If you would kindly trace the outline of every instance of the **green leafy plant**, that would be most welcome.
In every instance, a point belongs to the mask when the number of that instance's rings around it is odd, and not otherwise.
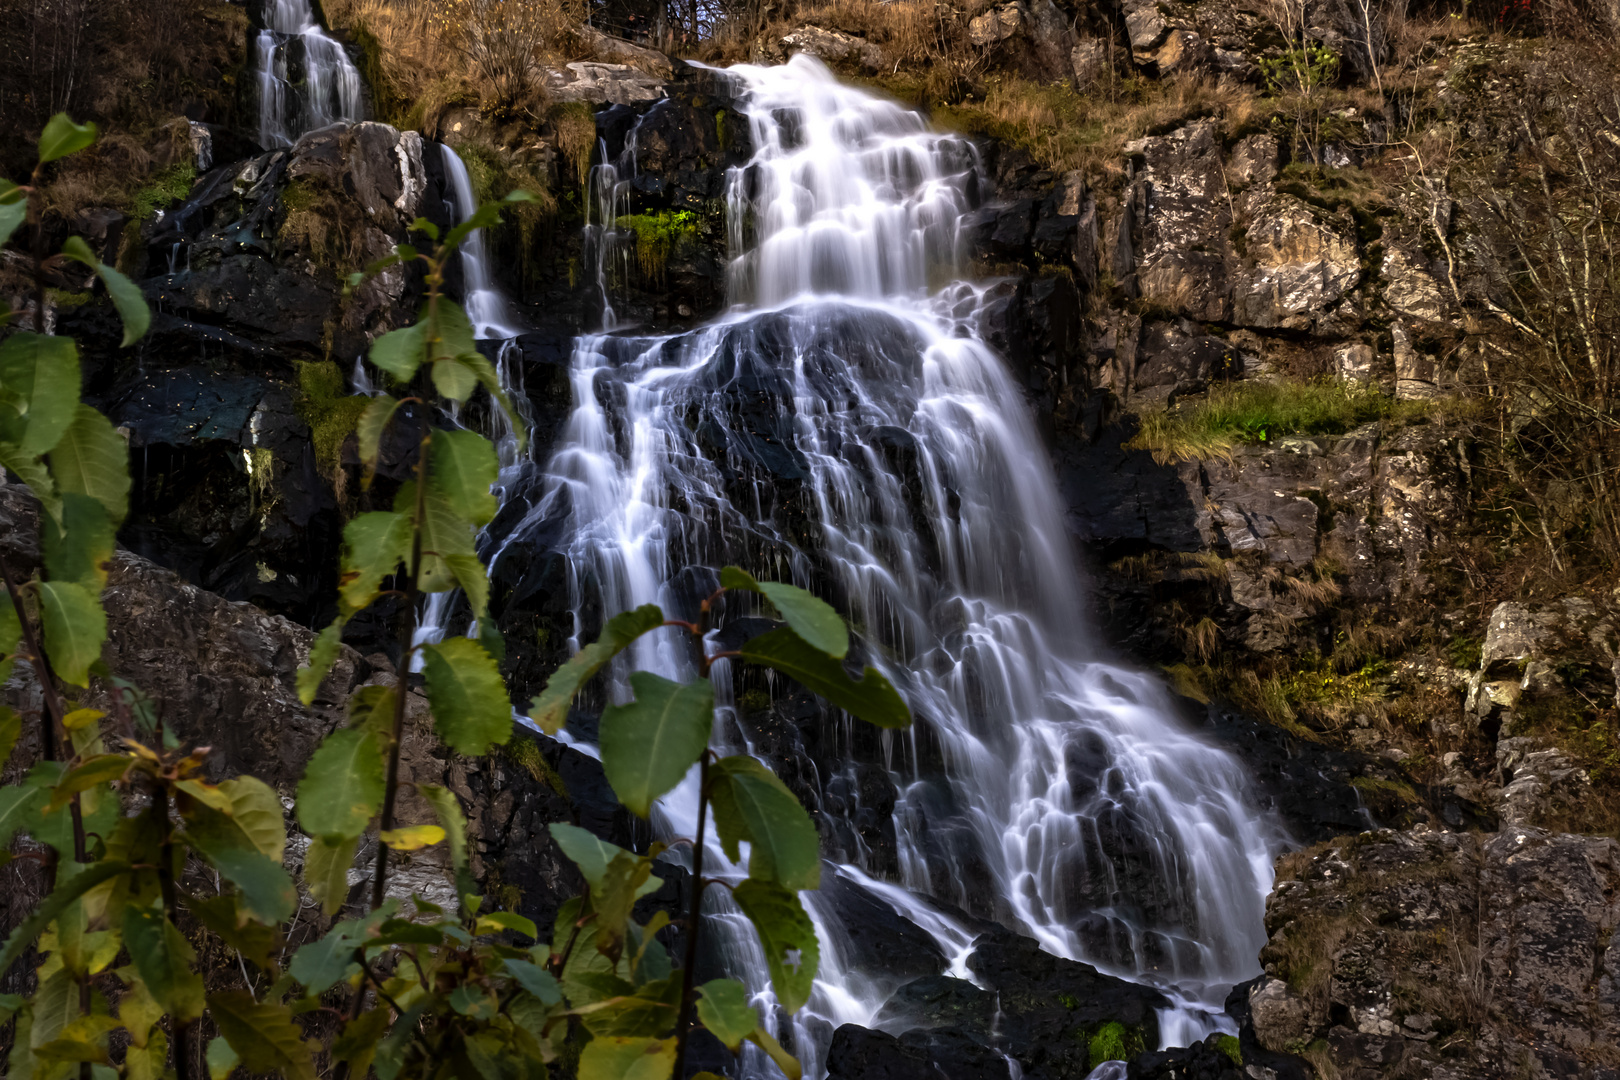
[[[99,600],[128,496],[127,450],[106,419],[79,402],[76,345],[35,329],[0,341],[0,457],[42,504],[42,572],[23,582],[8,569],[0,613],[0,676],[20,657],[32,665],[43,691],[39,761],[22,783],[0,789],[0,843],[27,835],[52,876],[50,893],[0,947],[0,975],[31,954],[37,961],[32,994],[0,996],[0,1023],[12,1022],[11,1075],[189,1079],[199,1056],[214,1080],[238,1070],[289,1077],[545,1077],[548,1063],[576,1055],[579,1080],[661,1080],[684,1071],[688,1035],[699,1024],[733,1051],[752,1041],[797,1080],[799,1065],[772,1037],[739,981],[695,981],[704,891],[724,886],[758,933],[779,1007],[792,1013],[810,998],[820,950],[798,893],[820,883],[818,833],[797,798],[762,764],[748,755],[721,757],[708,749],[715,709],[709,669],[718,659],[761,665],[793,679],[856,717],[886,728],[910,724],[904,700],[877,670],[847,671],[850,637],[842,618],[811,593],[727,567],[693,621],[670,618],[651,604],[609,619],[600,637],[555,672],[529,709],[533,724],[553,735],[563,727],[575,696],[641,635],[668,629],[691,637],[695,681],[680,683],[646,671],[628,675],[632,697],[603,711],[599,739],[603,769],[621,802],[640,817],[696,767],[701,795],[691,859],[684,956],[679,967],[658,936],[672,917],[632,918],[635,901],[657,887],[653,868],[665,845],[631,853],[568,823],[549,832],[587,883],[545,929],[477,894],[466,815],[450,789],[416,783],[433,821],[399,820],[400,752],[408,713],[405,679],[352,692],[343,724],[313,752],[295,792],[302,870],[289,873],[290,837],[278,792],[251,775],[211,782],[203,771],[208,749],[182,746],[131,686],[112,677],[98,660],[107,625]],[[400,600],[401,672],[418,660],[434,732],[453,753],[477,758],[511,738],[513,715],[475,535],[495,514],[496,452],[482,435],[429,422],[435,403],[467,401],[480,387],[510,412],[493,370],[476,348],[466,313],[442,294],[444,263],[470,231],[497,223],[500,206],[489,204],[443,236],[425,219],[413,224],[432,250],[404,245],[350,282],[405,261],[423,262],[428,291],[415,324],[378,337],[369,355],[399,391],[366,400],[355,425],[369,483],[390,425],[416,423],[415,464],[389,510],[357,515],[345,528],[337,618],[316,637],[296,681],[301,700],[312,702],[339,656],[344,623],[386,597]],[[392,857],[443,844],[457,885],[454,909],[388,891]],[[776,610],[782,624],[730,652],[706,654],[703,634],[727,593]],[[419,597],[458,588],[466,595],[480,634],[414,645]],[[147,310],[136,287],[70,240],[61,257],[85,262],[105,283],[133,342],[146,330]],[[91,145],[95,132],[58,116],[44,132],[42,163]],[[0,189],[0,241],[28,220],[38,178]],[[284,955],[300,887],[321,905],[322,934]],[[733,863],[749,845],[745,879],[705,876],[710,819],[716,841]],[[240,978],[204,979],[197,960],[217,943],[239,959]],[[117,690],[112,716],[73,699],[94,673]],[[350,877],[364,837],[378,839],[364,897],[351,901]],[[23,717],[0,711],[0,761],[11,757]],[[212,870],[219,895],[194,892],[187,868]]]

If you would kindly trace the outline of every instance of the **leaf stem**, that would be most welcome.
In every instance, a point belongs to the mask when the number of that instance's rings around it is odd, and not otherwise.
[[[422,438],[416,468],[416,507],[409,581],[402,616],[401,657],[396,679],[394,711],[384,801],[379,822],[379,844],[371,898],[371,910],[376,910],[384,902],[387,871],[388,846],[381,839],[381,832],[394,828],[394,814],[398,783],[399,762],[405,716],[413,638],[416,630],[422,548],[422,524],[425,511],[426,457],[431,435]]]
[[[687,935],[677,1029],[677,1045],[672,1080],[683,1080],[685,1073],[685,1061],[690,1032],[702,902],[705,884],[703,877],[704,840],[708,803],[710,751],[705,750],[700,757],[700,790],[699,813],[693,849],[693,863],[692,886],[687,923]]]
[[[159,864],[157,868],[165,922],[172,924],[176,907],[176,888],[173,874],[174,850],[171,825],[169,819],[169,791],[166,784],[159,783],[154,789],[150,811],[162,837]],[[176,1021],[172,1025],[172,1047],[176,1080],[190,1080],[191,1066],[188,1041],[188,1024]]]

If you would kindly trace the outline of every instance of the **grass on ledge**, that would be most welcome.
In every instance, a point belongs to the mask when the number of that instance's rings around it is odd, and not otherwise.
[[[1371,421],[1383,419],[1414,420],[1431,414],[1438,404],[1433,401],[1399,401],[1367,385],[1332,380],[1313,381],[1239,382],[1215,387],[1200,399],[1142,413],[1139,432],[1126,444],[1128,449],[1148,449],[1158,465],[1203,458],[1230,458],[1238,445],[1265,443],[1281,436],[1342,434]]]

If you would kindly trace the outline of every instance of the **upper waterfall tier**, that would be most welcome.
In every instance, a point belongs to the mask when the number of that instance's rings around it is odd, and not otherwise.
[[[292,145],[302,134],[336,122],[362,119],[362,85],[359,72],[340,44],[327,35],[315,19],[309,0],[264,0],[263,19],[265,26],[254,42],[259,94],[259,143],[266,148]]]

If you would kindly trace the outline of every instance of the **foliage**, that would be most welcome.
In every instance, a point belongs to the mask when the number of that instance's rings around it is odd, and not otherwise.
[[[1344,433],[1362,424],[1381,419],[1413,420],[1437,407],[1431,402],[1395,400],[1368,384],[1334,380],[1313,381],[1244,381],[1212,388],[1205,397],[1170,408],[1143,412],[1139,430],[1127,446],[1149,450],[1160,464],[1199,458],[1228,457],[1239,444],[1262,444],[1284,435],[1323,435]]]
[[[779,1007],[792,1013],[810,997],[820,946],[798,893],[820,883],[819,834],[794,794],[753,756],[718,757],[707,745],[715,720],[710,668],[718,659],[754,664],[798,680],[855,716],[888,728],[910,724],[906,705],[879,671],[848,672],[849,633],[835,611],[809,593],[727,567],[693,621],[670,618],[651,604],[609,620],[601,638],[557,670],[531,707],[536,725],[557,731],[577,693],[641,635],[673,631],[691,641],[694,682],[632,672],[629,695],[603,712],[599,738],[602,767],[623,805],[642,816],[695,769],[701,798],[691,848],[692,882],[679,968],[657,935],[671,923],[667,911],[637,923],[633,903],[658,886],[653,870],[663,844],[638,855],[561,822],[549,831],[588,885],[544,928],[477,895],[466,814],[451,790],[415,783],[432,821],[401,821],[396,811],[408,699],[401,684],[361,686],[347,700],[347,721],[319,744],[298,783],[293,813],[307,839],[297,882],[283,864],[291,845],[278,792],[249,775],[212,783],[203,773],[208,748],[186,747],[129,691],[110,716],[69,698],[96,673],[107,624],[99,599],[128,497],[127,449],[104,417],[78,401],[78,358],[73,340],[17,330],[0,343],[0,458],[42,502],[42,573],[22,583],[8,569],[0,613],[0,664],[26,658],[42,687],[41,760],[22,783],[0,789],[0,840],[24,835],[42,848],[53,889],[0,948],[0,975],[29,953],[38,959],[32,995],[0,999],[16,1033],[13,1074],[189,1078],[199,1056],[218,1080],[237,1070],[312,1080],[331,1063],[339,1077],[545,1077],[547,1063],[577,1054],[580,1079],[684,1077],[688,1034],[699,1024],[735,1053],[751,1041],[796,1080],[799,1065],[776,1041],[738,981],[694,981],[706,887],[723,884],[758,934]],[[384,597],[402,597],[401,670],[419,658],[431,722],[447,753],[479,758],[510,739],[514,712],[498,665],[505,646],[487,611],[488,582],[473,539],[495,514],[496,451],[481,434],[429,422],[434,405],[465,402],[481,388],[508,409],[493,369],[476,349],[466,313],[440,293],[445,262],[472,230],[497,224],[500,206],[488,203],[443,236],[424,218],[412,225],[431,247],[401,246],[349,282],[405,262],[424,262],[428,291],[416,324],[377,337],[369,356],[402,393],[341,404],[341,377],[322,364],[301,369],[302,396],[317,428],[358,405],[357,438],[369,481],[391,424],[415,429],[418,453],[391,509],[360,514],[345,527],[337,619],[314,639],[296,684],[303,703],[314,700],[340,652],[343,624]],[[443,845],[456,878],[455,909],[388,894],[391,854]],[[730,591],[774,607],[783,624],[729,652],[704,651],[716,603]],[[420,597],[461,589],[480,634],[413,645]],[[134,342],[150,317],[135,287],[72,241],[64,253],[100,275]],[[289,950],[286,938],[301,886],[333,921],[318,938]],[[45,131],[42,161],[82,151],[96,134],[59,116]],[[35,210],[37,184],[0,187],[0,241]],[[349,874],[366,835],[378,837],[367,900],[350,904]],[[709,818],[719,847],[734,864],[749,844],[746,875],[705,876]],[[226,984],[199,971],[199,956],[222,948],[238,958]],[[301,1017],[320,1012],[342,1020],[322,1041],[311,1040]],[[9,758],[23,718],[0,713],[0,747]],[[209,869],[220,895],[197,894],[188,867]],[[201,1055],[193,1040],[203,1022],[220,1032]],[[116,1016],[101,992],[116,987]]]
[[[698,218],[690,211],[663,211],[654,213],[620,216],[615,223],[617,228],[634,236],[638,269],[650,281],[663,281],[668,259],[684,245],[693,241],[697,235]]]
[[[164,209],[187,198],[196,177],[195,165],[189,161],[182,161],[170,166],[154,177],[130,198],[129,213],[133,221],[142,222],[149,218],[159,209]]]
[[[1217,1039],[1216,1045],[1218,1050],[1230,1060],[1236,1068],[1243,1069],[1243,1060],[1240,1042],[1237,1036],[1225,1035],[1220,1035]]]
[[[310,428],[318,466],[329,476],[337,473],[341,463],[341,447],[348,435],[355,430],[360,416],[368,403],[367,398],[345,394],[346,380],[338,365],[330,361],[316,362],[296,362],[298,374],[298,392],[294,404],[300,416]]]

